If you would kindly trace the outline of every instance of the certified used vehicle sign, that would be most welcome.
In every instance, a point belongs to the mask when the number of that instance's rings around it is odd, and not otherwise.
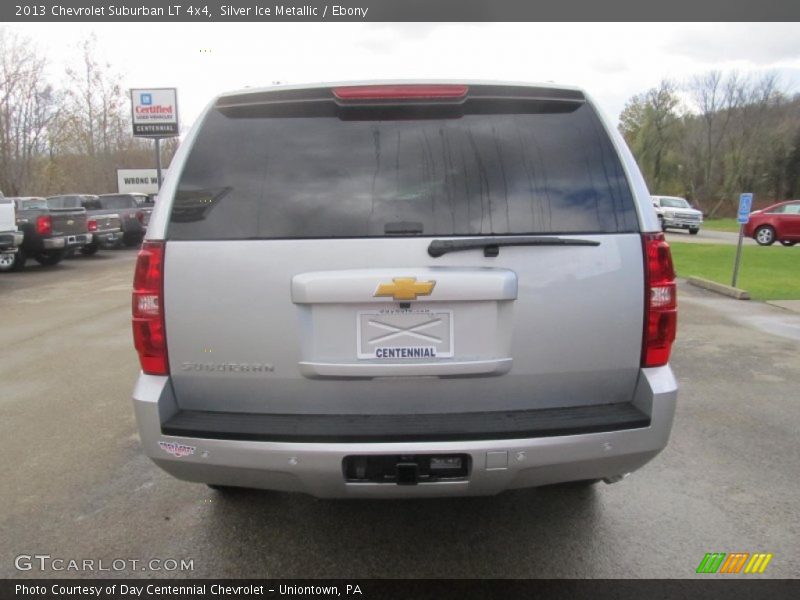
[[[357,316],[357,358],[362,359],[374,359],[391,360],[448,358],[453,356],[453,318],[452,311],[417,309],[383,309],[385,310],[359,312]]]

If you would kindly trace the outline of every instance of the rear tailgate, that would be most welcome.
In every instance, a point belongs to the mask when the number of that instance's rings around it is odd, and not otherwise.
[[[87,232],[87,219],[86,210],[82,208],[76,209],[64,208],[66,209],[57,209],[51,208],[49,212],[51,219],[53,236],[59,236],[81,234]]]
[[[434,264],[427,253],[429,239],[385,240],[378,252],[369,240],[242,242],[170,242],[167,247],[165,301],[170,364],[175,392],[182,408],[249,412],[363,414],[432,413],[557,407],[630,401],[636,380],[642,345],[642,296],[629,291],[642,288],[641,239],[635,235],[603,236],[601,246],[580,248],[503,248],[501,260],[484,258],[476,252],[449,255]],[[406,328],[447,315],[453,332],[432,329],[417,332],[453,342],[452,357],[439,350],[436,358],[391,359],[359,358],[360,328],[366,317],[387,326],[374,332],[392,333],[391,311],[403,312],[399,303],[371,296],[375,289],[398,274],[436,283],[432,299],[414,301],[412,310],[430,314],[395,325]],[[436,340],[401,339],[386,347],[438,347]],[[297,281],[321,287],[310,295]],[[497,289],[496,279],[508,279],[510,289]],[[203,265],[201,269],[186,269],[187,264]],[[231,273],[244,274],[232,283]]]
[[[643,296],[642,244],[632,196],[617,155],[593,109],[575,92],[542,98],[542,90],[486,87],[437,106],[350,107],[332,98],[331,90],[321,90],[301,108],[276,110],[267,97],[260,107],[226,98],[208,114],[182,173],[167,234],[164,300],[169,360],[176,400],[182,409],[281,414],[391,414],[481,412],[630,402],[637,379],[642,346]],[[529,235],[557,237],[560,245],[527,245],[478,248],[431,256],[431,242]]]

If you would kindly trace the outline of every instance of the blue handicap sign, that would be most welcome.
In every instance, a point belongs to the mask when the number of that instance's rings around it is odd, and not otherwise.
[[[753,193],[741,193],[737,218],[738,223],[745,224],[749,221],[749,217],[752,207]]]

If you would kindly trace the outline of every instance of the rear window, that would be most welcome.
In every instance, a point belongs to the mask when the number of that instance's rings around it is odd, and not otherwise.
[[[82,208],[83,204],[82,202],[85,196],[56,196],[47,198],[47,206],[52,209],[63,209]]]
[[[47,201],[43,198],[36,198],[32,199],[17,199],[17,208],[20,210],[47,210],[48,206]]]
[[[616,152],[592,107],[582,103],[567,112],[464,114],[457,118],[350,120],[327,116],[229,116],[214,108],[206,117],[183,170],[174,201],[168,235],[172,240],[369,237],[391,235],[453,236],[558,233],[614,233],[639,231],[633,198]]]

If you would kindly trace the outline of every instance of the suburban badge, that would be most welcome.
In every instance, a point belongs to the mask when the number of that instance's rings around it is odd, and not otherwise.
[[[434,281],[419,281],[414,277],[403,277],[399,278],[393,278],[392,283],[383,283],[379,284],[374,294],[374,297],[391,297],[395,300],[401,301],[416,300],[418,296],[427,296],[431,294],[436,282]]]

